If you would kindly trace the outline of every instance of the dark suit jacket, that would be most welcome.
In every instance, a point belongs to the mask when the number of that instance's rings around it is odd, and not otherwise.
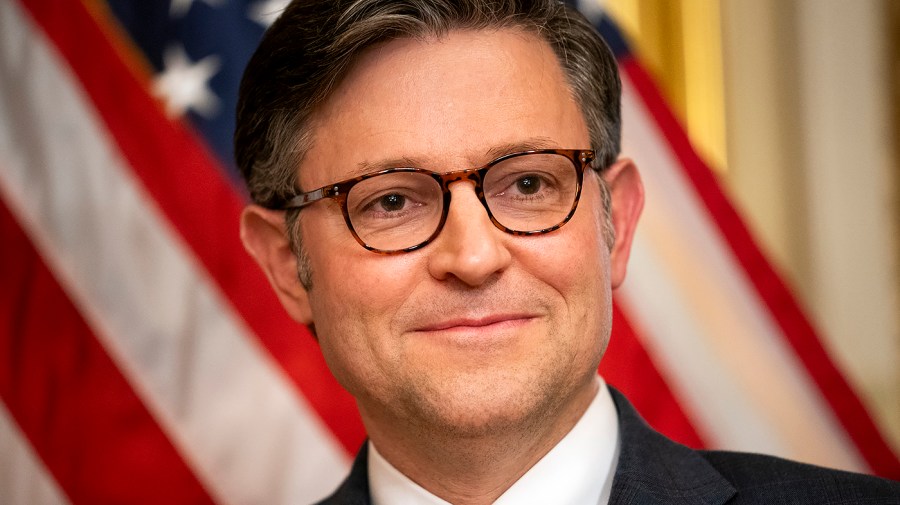
[[[613,482],[610,505],[640,504],[773,505],[815,504],[850,505],[900,504],[900,483],[868,476],[813,466],[764,455],[716,451],[697,451],[671,441],[648,426],[621,393],[610,388],[619,416],[620,455]],[[349,476],[332,496],[322,501],[319,505],[371,505],[367,476],[367,450],[364,444],[355,461]]]

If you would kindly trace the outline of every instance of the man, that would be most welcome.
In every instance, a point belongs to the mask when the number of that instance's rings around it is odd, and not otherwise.
[[[644,198],[635,164],[619,155],[619,84],[614,57],[587,21],[558,1],[418,0],[318,0],[292,3],[269,30],[245,72],[238,112],[236,155],[255,202],[244,211],[240,228],[246,247],[267,274],[282,304],[296,321],[312,326],[333,375],[356,399],[370,439],[360,452],[349,479],[325,503],[578,503],[822,503],[863,503],[898,503],[898,487],[885,481],[758,456],[695,452],[667,440],[644,425],[624,398],[606,386],[596,373],[611,331],[611,291],[623,282],[634,229]]]

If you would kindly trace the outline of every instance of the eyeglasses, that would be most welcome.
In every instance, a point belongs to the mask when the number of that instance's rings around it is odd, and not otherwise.
[[[354,237],[365,249],[384,254],[413,251],[426,245],[438,236],[446,220],[451,200],[450,183],[467,180],[474,182],[477,196],[486,209],[491,222],[502,231],[515,235],[543,234],[560,228],[572,217],[579,201],[584,171],[594,159],[595,153],[590,150],[544,149],[508,154],[495,159],[482,167],[442,173],[416,168],[391,168],[339,182],[293,197],[282,209],[300,209],[327,197],[340,203],[347,226]]]

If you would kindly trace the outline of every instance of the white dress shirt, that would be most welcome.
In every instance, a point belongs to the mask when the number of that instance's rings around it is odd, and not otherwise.
[[[597,394],[581,418],[566,436],[504,493],[495,501],[493,505],[545,505],[549,503],[560,505],[606,505],[609,500],[613,477],[618,457],[618,418],[612,398],[604,382],[598,377],[600,383]],[[373,444],[368,442],[368,477],[373,505],[450,505],[405,476],[379,454]]]

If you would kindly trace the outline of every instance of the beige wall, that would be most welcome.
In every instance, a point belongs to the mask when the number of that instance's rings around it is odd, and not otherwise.
[[[753,230],[811,314],[831,353],[900,449],[900,267],[897,141],[897,37],[899,2],[879,0],[605,0],[629,33],[638,51],[654,72],[703,155],[720,170],[720,176]]]

